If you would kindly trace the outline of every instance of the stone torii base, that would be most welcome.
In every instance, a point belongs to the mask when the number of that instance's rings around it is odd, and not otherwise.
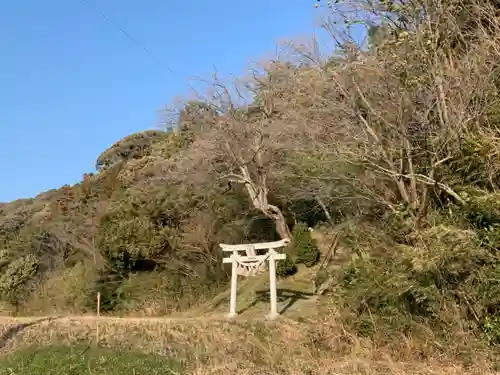
[[[242,265],[246,268],[250,269],[249,275],[255,274],[265,261],[269,261],[270,298],[270,313],[266,316],[270,319],[274,319],[279,316],[277,308],[277,292],[276,269],[276,261],[286,259],[286,254],[278,253],[275,249],[284,247],[290,243],[290,239],[282,239],[284,240],[264,243],[231,245],[225,244],[219,244],[223,252],[231,252],[230,256],[223,259],[223,263],[232,263],[230,302],[230,310],[228,316],[229,318],[237,316],[236,308],[237,290],[237,281],[238,271]],[[248,255],[249,254],[255,254],[255,250],[269,250],[265,255]],[[241,255],[237,252],[245,252],[247,255]]]

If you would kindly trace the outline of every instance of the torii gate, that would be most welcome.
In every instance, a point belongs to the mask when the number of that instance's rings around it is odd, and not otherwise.
[[[230,311],[227,317],[235,317],[237,314],[236,309],[237,287],[237,275],[248,276],[256,275],[261,269],[267,259],[269,262],[270,298],[270,313],[267,318],[274,319],[279,315],[277,308],[276,262],[276,261],[286,259],[286,254],[278,253],[275,249],[284,247],[290,243],[290,239],[282,239],[284,240],[264,243],[231,245],[225,244],[219,244],[223,252],[233,252],[230,256],[223,259],[223,263],[232,263],[230,303]],[[265,255],[256,255],[256,250],[269,250]],[[237,253],[245,250],[246,255],[242,256]]]

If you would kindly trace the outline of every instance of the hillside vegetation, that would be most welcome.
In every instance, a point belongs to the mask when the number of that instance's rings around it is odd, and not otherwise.
[[[219,243],[237,243],[293,237],[294,241],[286,250],[290,258],[279,266],[281,278],[291,277],[300,268],[316,266],[320,252],[307,227],[338,235],[334,258],[314,279],[323,292],[321,299],[326,309],[323,326],[335,321],[336,329],[319,328],[314,339],[319,348],[326,342],[380,350],[398,359],[459,358],[465,365],[492,357],[500,343],[500,23],[498,3],[486,1],[354,1],[332,5],[328,29],[337,42],[337,50],[326,61],[298,47],[291,60],[269,63],[236,90],[215,80],[209,100],[187,100],[171,130],[140,132],[118,142],[98,156],[95,174],[86,174],[80,183],[0,206],[0,298],[3,310],[23,315],[78,314],[95,311],[95,294],[101,292],[103,311],[109,314],[163,316],[201,306],[226,289],[229,274],[222,266]],[[369,45],[356,45],[339,25],[365,25],[369,30]],[[242,98],[252,96],[251,103],[243,103]]]

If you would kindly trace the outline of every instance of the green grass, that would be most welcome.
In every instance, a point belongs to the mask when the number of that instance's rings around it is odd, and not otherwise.
[[[0,375],[57,375],[90,375],[94,374],[105,375],[123,375],[127,374],[138,375],[168,374],[172,375],[181,373],[182,366],[171,359],[127,351],[123,351],[100,348],[89,348],[85,346],[68,347],[64,346],[51,346],[42,348],[32,347],[19,349],[0,361]]]

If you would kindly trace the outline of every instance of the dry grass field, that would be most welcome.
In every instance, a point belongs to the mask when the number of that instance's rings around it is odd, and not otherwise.
[[[222,317],[202,318],[113,318],[85,316],[52,318],[1,318],[0,324],[2,336],[1,349],[0,374],[52,374],[56,363],[69,374],[127,374],[154,374],[169,367],[173,374],[319,374],[481,374],[492,374],[497,373],[481,359],[481,352],[467,368],[457,363],[454,358],[430,358],[424,361],[417,360],[419,347],[412,348],[412,341],[403,342],[397,353],[389,348],[377,347],[371,342],[357,338],[347,332],[336,322],[334,316],[327,316],[321,321],[302,323],[284,318],[275,321],[240,319],[229,321]],[[117,372],[115,364],[118,358],[123,369]]]

